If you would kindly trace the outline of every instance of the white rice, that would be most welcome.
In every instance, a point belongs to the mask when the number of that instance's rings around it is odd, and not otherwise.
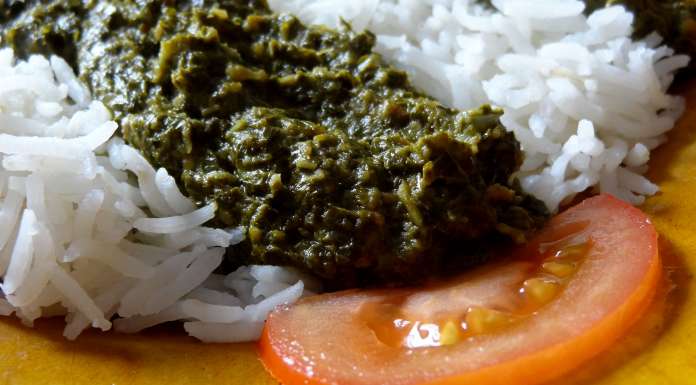
[[[65,315],[64,337],[75,340],[82,331],[91,326],[106,331],[114,324],[117,331],[134,332],[163,322],[185,320],[184,328],[191,335],[205,341],[234,342],[258,339],[265,317],[276,304],[292,302],[310,292],[304,290],[304,280],[317,291],[316,283],[291,269],[266,266],[245,267],[227,276],[212,274],[222,261],[225,248],[244,240],[243,229],[212,229],[203,225],[215,216],[215,204],[198,208],[180,192],[173,178],[164,169],[156,170],[135,150],[112,136],[118,127],[103,104],[91,100],[89,93],[62,59],[33,56],[27,61],[15,61],[12,50],[4,49],[0,51],[0,272],[5,299],[0,299],[0,315],[16,313],[27,326],[41,316]],[[138,185],[130,184],[130,172],[137,177]],[[244,287],[244,292],[236,292],[235,287]]]
[[[377,35],[377,51],[389,61],[409,72],[415,85],[447,105],[461,109],[473,108],[486,102],[504,108],[502,122],[521,142],[526,158],[518,175],[523,188],[544,201],[551,210],[556,211],[560,203],[589,188],[612,194],[633,204],[643,203],[644,197],[656,193],[658,188],[644,177],[651,151],[665,140],[664,134],[672,128],[684,109],[683,99],[665,94],[676,70],[686,66],[690,59],[660,44],[660,36],[652,35],[640,41],[631,41],[633,15],[618,5],[600,10],[587,17],[582,14],[584,3],[573,0],[493,0],[496,10],[488,10],[469,0],[268,0],[275,11],[295,13],[306,23],[320,23],[338,27],[341,18],[351,23],[356,32],[366,28]]]

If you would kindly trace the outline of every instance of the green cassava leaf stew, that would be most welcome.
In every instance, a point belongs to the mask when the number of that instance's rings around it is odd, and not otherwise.
[[[337,288],[382,281],[409,283],[433,273],[476,264],[486,259],[491,244],[521,243],[544,223],[549,214],[543,202],[523,192],[515,176],[524,158],[518,141],[500,122],[502,110],[486,105],[465,112],[449,108],[414,88],[405,72],[388,64],[374,51],[375,35],[367,31],[353,31],[347,23],[341,30],[305,25],[292,15],[273,13],[263,0],[41,0],[7,1],[0,12],[3,41],[24,58],[33,53],[56,54],[65,58],[96,97],[110,108],[121,127],[119,134],[157,167],[164,167],[175,179],[180,188],[200,205],[216,202],[217,212],[212,226],[245,228],[246,241],[229,249],[220,272],[227,273],[244,264],[275,264],[301,267]],[[654,25],[679,48],[690,53],[693,5],[687,1],[661,6],[652,1],[622,2],[664,22],[659,24],[637,21],[637,33],[643,35]],[[587,12],[605,5],[604,1],[587,1]]]
[[[231,248],[224,268],[250,263],[294,265],[310,271],[337,287],[384,279],[408,282],[450,265],[471,265],[485,258],[486,243],[501,240],[521,242],[543,223],[548,213],[542,203],[522,192],[511,177],[523,161],[518,141],[498,122],[501,111],[486,105],[468,112],[449,109],[411,87],[407,74],[387,64],[373,51],[374,34],[303,25],[293,16],[273,14],[262,1],[53,1],[15,2],[2,13],[3,39],[21,55],[35,53],[58,54],[66,58],[90,87],[94,95],[111,108],[122,127],[121,135],[157,166],[166,167],[184,191],[201,204],[217,202],[216,226],[244,226],[248,235],[242,245]]]

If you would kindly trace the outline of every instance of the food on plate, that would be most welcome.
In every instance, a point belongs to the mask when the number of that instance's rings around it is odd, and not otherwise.
[[[585,5],[584,12],[587,16],[602,8],[620,5],[624,7],[635,15],[636,20],[633,24],[633,37],[638,38],[643,38],[652,33],[657,33],[666,41],[669,46],[675,48],[678,52],[691,55],[696,51],[696,3],[692,0],[581,0]],[[494,0],[479,0],[478,2],[493,9]]]
[[[188,334],[212,343],[258,339],[270,310],[323,290],[362,285],[407,286],[486,261],[498,247],[526,243],[550,215],[582,194],[606,192],[635,205],[658,188],[644,177],[651,150],[661,143],[684,109],[682,98],[667,93],[676,72],[690,62],[650,34],[638,40],[632,38],[634,15],[617,5],[583,13],[584,3],[572,0],[470,2],[393,0],[319,0],[247,1],[28,0],[7,2],[0,12],[0,93],[0,267],[3,280],[0,313],[18,315],[27,326],[39,317],[66,315],[65,337],[73,339],[89,326],[132,333],[160,323],[180,320]],[[466,339],[507,333],[550,318],[536,317],[559,305],[572,285],[587,285],[585,259],[537,262],[532,273],[515,260],[501,259],[448,284],[454,287],[491,288],[501,279],[524,276],[515,286],[526,294],[502,293],[508,307],[487,306],[461,309],[467,329],[445,319],[405,319],[435,333],[421,335],[375,315],[384,309],[366,307],[358,318],[387,346],[396,349],[461,349]],[[571,338],[568,347],[574,366],[603,347],[597,338]],[[628,301],[631,316],[619,322],[610,317],[598,325],[617,328],[601,343],[613,340],[641,313],[640,301]],[[561,252],[582,255],[594,246],[590,241],[571,245]],[[580,207],[603,202],[625,213],[613,199],[604,197]],[[536,361],[533,348],[522,352]],[[648,231],[634,223],[630,231]],[[645,299],[653,281],[646,280]],[[393,289],[402,294],[417,289]]]
[[[260,354],[267,369],[285,385],[334,383],[360,385],[375,384],[537,384],[559,377],[611,345],[640,317],[653,297],[661,275],[656,232],[647,216],[637,209],[611,196],[601,195],[587,200],[553,218],[532,241],[506,253],[508,259],[465,274],[457,278],[416,289],[385,289],[339,292],[306,298],[295,304],[280,307],[270,314],[260,342]]]
[[[654,34],[638,39],[632,38],[634,15],[621,6],[602,8],[589,15],[583,13],[585,5],[582,1],[550,0],[528,1],[494,1],[491,7],[472,1],[448,1],[431,3],[412,0],[314,0],[268,0],[273,9],[294,13],[305,23],[322,23],[339,29],[344,19],[359,30],[365,28],[376,34],[376,51],[392,64],[407,71],[414,85],[448,106],[463,109],[473,108],[485,102],[504,108],[501,122],[521,143],[525,159],[517,174],[523,189],[543,201],[551,211],[556,211],[562,203],[589,189],[614,195],[634,204],[641,204],[646,196],[653,195],[659,188],[644,177],[651,151],[666,140],[665,134],[683,112],[683,100],[666,92],[673,80],[675,70],[685,67],[691,59],[685,55],[677,55]],[[640,15],[645,22],[651,17]]]
[[[696,2],[690,0],[584,0],[587,6],[585,12],[589,14],[602,7],[620,5],[624,6],[636,15],[636,20],[634,24],[634,36],[642,38],[656,31],[668,44],[679,52],[691,55],[696,53]]]
[[[409,282],[452,263],[463,266],[479,262],[488,243],[508,239],[521,242],[548,217],[544,204],[521,191],[511,178],[522,162],[521,151],[515,137],[498,122],[500,111],[486,106],[462,112],[446,108],[412,88],[405,73],[383,63],[372,51],[374,36],[368,32],[333,31],[322,27],[305,27],[293,16],[272,14],[262,2],[234,1],[200,3],[105,1],[67,6],[65,1],[28,2],[17,5],[5,24],[5,39],[21,55],[38,52],[68,56],[95,96],[113,110],[122,127],[123,138],[158,167],[162,166],[177,180],[185,193],[200,204],[216,204],[216,225],[223,227],[244,226],[249,236],[230,252],[229,269],[248,263],[293,265],[314,273],[333,287],[353,286],[362,281],[396,280]]]
[[[162,168],[156,170],[134,149],[116,137],[110,139],[118,127],[107,108],[100,102],[92,100],[87,89],[79,82],[66,62],[57,57],[32,56],[26,61],[14,59],[12,49],[0,49],[0,163],[0,272],[3,297],[0,301],[0,315],[15,314],[29,327],[40,317],[66,316],[65,338],[74,339],[88,327],[134,332],[159,323],[180,319],[189,334],[205,341],[244,341],[258,339],[266,313],[278,304],[292,301],[319,289],[313,279],[288,268],[273,266],[246,266],[226,275],[212,273],[221,263],[226,247],[239,243],[245,236],[242,228],[219,229],[203,226],[215,216],[215,204],[198,207],[179,191],[172,177]]]

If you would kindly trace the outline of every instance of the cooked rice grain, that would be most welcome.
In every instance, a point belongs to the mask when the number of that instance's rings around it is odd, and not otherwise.
[[[263,275],[263,279],[283,278],[276,289],[249,276],[243,277],[244,284],[263,285],[252,297],[249,292],[239,293],[222,282],[235,279],[234,275],[220,276],[211,273],[220,265],[225,248],[242,241],[245,235],[241,228],[217,229],[202,226],[215,216],[215,204],[198,208],[179,191],[173,177],[163,169],[156,170],[135,150],[118,138],[111,138],[118,128],[103,103],[90,100],[89,93],[61,58],[33,56],[26,61],[15,61],[11,50],[3,49],[0,54],[0,272],[5,299],[0,299],[0,315],[15,314],[28,326],[41,316],[63,315],[66,319],[65,338],[74,339],[89,326],[108,331],[113,318],[118,331],[133,332],[167,321],[185,320],[189,334],[207,341],[232,342],[257,339],[260,332],[259,324],[275,304],[294,301],[304,292],[298,273],[278,267],[273,276]],[[138,185],[129,183],[131,173],[137,175]],[[269,268],[244,267],[263,271]]]

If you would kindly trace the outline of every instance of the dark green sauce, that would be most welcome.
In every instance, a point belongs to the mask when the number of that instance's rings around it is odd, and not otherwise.
[[[373,51],[373,34],[304,26],[293,16],[272,14],[263,1],[42,0],[9,4],[0,14],[3,40],[24,56],[34,52],[59,54],[66,58],[91,88],[94,95],[110,107],[121,124],[123,137],[157,166],[166,167],[188,194],[200,204],[218,202],[215,226],[245,226],[248,240],[230,250],[226,270],[243,263],[288,264],[303,267],[339,287],[377,279],[409,281],[453,265],[470,265],[479,261],[488,245],[511,240],[521,242],[548,217],[544,204],[520,192],[511,177],[523,161],[518,141],[499,124],[500,111],[487,106],[469,111],[451,110],[413,89],[405,73],[386,64]]]

